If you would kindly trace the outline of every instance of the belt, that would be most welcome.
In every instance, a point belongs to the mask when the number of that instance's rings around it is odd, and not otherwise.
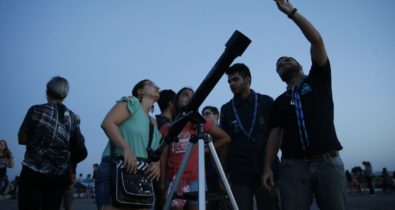
[[[308,162],[317,162],[325,160],[331,158],[339,156],[339,152],[337,151],[331,151],[329,152],[317,155],[313,155],[306,157],[305,157],[302,159]]]

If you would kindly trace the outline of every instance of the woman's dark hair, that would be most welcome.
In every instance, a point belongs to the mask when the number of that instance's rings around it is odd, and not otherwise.
[[[143,79],[145,80],[142,80],[135,85],[132,90],[132,95],[140,100],[139,93],[138,95],[138,90],[144,88],[146,82],[150,80],[146,79]]]
[[[160,92],[160,99],[158,100],[158,104],[161,111],[164,111],[167,107],[170,102],[174,102],[176,95],[176,94],[173,90],[169,89],[165,89]]]
[[[2,151],[4,156],[9,157],[7,158],[11,158],[12,154],[8,147],[7,142],[3,139],[1,139],[0,142],[3,142],[5,145],[5,147],[3,151]]]
[[[189,90],[193,92],[194,94],[194,90],[192,88],[188,87],[184,87],[178,91],[175,98],[174,105],[174,114],[175,116],[183,111],[183,108],[186,108],[184,107],[178,107],[178,101],[181,95],[185,90]],[[174,117],[173,119],[175,119]]]

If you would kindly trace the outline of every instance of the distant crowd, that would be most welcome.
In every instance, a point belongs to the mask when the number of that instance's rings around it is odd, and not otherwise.
[[[363,167],[359,166],[356,166],[351,169],[351,173],[349,170],[346,170],[347,186],[348,190],[353,193],[362,195],[367,192],[371,195],[375,194],[377,190],[379,190],[385,193],[390,193],[394,192],[395,188],[395,171],[392,172],[392,176],[389,172],[385,166],[382,170],[380,174],[374,174],[372,164],[368,161],[363,161],[362,163]]]

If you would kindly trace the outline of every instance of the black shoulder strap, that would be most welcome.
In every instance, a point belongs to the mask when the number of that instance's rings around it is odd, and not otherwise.
[[[146,149],[147,151],[152,148],[151,147],[153,136],[154,126],[149,118],[149,139],[148,144]],[[115,160],[115,147],[114,143],[110,140],[110,155],[111,159]]]
[[[153,138],[153,134],[154,126],[150,119],[149,120],[149,141],[146,149],[149,150],[151,147],[152,142]]]

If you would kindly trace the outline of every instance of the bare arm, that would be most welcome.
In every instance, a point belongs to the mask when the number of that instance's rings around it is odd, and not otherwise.
[[[291,13],[294,9],[291,3],[287,0],[276,0],[276,4],[280,11],[287,15],[295,22],[311,45],[310,51],[312,59],[315,62],[322,67],[327,61],[327,55],[322,37],[315,27],[303,16],[298,12]]]
[[[122,149],[124,153],[124,164],[127,169],[130,173],[136,173],[136,168],[137,160],[132,151],[130,147],[124,139],[122,135],[119,130],[118,125],[120,124],[130,117],[131,117],[131,113],[129,111],[127,107],[127,102],[120,102],[115,104],[111,110],[107,114],[102,122],[101,126],[104,131],[109,139],[118,147]]]
[[[216,139],[217,139],[214,143],[214,147],[216,148],[220,148],[225,145],[229,143],[230,143],[231,139],[229,135],[222,129],[217,126],[213,126],[209,131],[208,133],[213,137]]]
[[[282,142],[282,138],[283,130],[279,127],[275,127],[277,128],[272,129],[269,135],[268,141],[266,146],[265,157],[264,172],[261,180],[266,188],[270,190],[274,185],[273,175],[271,167],[273,163],[275,156],[276,154],[277,156],[278,151],[281,146]]]

